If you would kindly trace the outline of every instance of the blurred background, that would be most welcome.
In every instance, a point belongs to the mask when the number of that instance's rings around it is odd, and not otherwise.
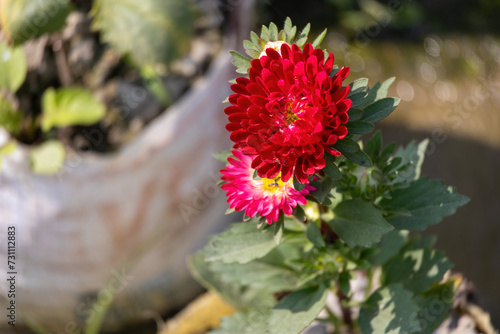
[[[423,170],[425,176],[442,179],[472,200],[456,214],[425,232],[438,236],[437,248],[444,251],[455,265],[454,269],[473,282],[475,302],[491,313],[494,326],[500,327],[500,22],[500,1],[446,0],[312,0],[307,2],[296,0],[144,0],[139,3],[102,0],[47,1],[52,7],[43,7],[42,2],[23,0],[0,0],[0,42],[23,48],[26,55],[26,75],[19,84],[3,86],[4,81],[0,80],[0,123],[18,142],[35,147],[48,140],[59,140],[68,151],[82,157],[126,156],[138,138],[162,138],[165,129],[176,129],[177,123],[170,127],[161,125],[170,109],[193,97],[189,92],[214,76],[217,71],[225,74],[203,89],[216,98],[213,123],[201,124],[198,116],[203,104],[184,122],[181,129],[195,132],[202,128],[206,131],[198,139],[207,151],[230,148],[224,127],[225,119],[218,97],[228,94],[227,79],[236,76],[233,67],[214,65],[218,59],[227,60],[227,49],[240,48],[250,29],[259,33],[261,25],[274,21],[280,28],[287,15],[300,30],[310,21],[313,37],[328,27],[322,46],[335,54],[336,64],[352,68],[347,82],[367,76],[372,84],[396,76],[388,95],[401,97],[401,103],[394,113],[380,124],[385,141],[405,145],[412,140],[430,139]],[[137,278],[129,288],[131,295],[117,300],[125,306],[111,311],[111,331],[127,316],[149,321],[143,333],[154,333],[156,326],[152,316],[132,315],[122,310],[153,309],[161,310],[164,317],[172,315],[201,290],[188,276],[184,263],[185,255],[204,245],[206,237],[199,236],[193,244],[180,250],[145,241],[158,251],[155,256],[147,257],[139,267],[159,267],[149,271],[156,277]],[[194,203],[200,196],[194,191],[214,182],[208,172],[217,172],[221,165],[199,163],[196,171],[175,183],[177,200],[166,199],[172,188],[165,186],[153,209],[169,201],[186,233],[205,222],[209,234],[224,228],[217,222],[224,221],[224,195],[220,191],[210,198],[208,206],[218,207],[210,212],[208,221],[203,215],[207,208],[180,208],[185,203]],[[53,128],[44,131],[42,124],[48,112],[43,102],[45,91],[50,88],[84,87],[106,110],[100,118],[89,120],[84,117],[70,124],[55,118]],[[161,162],[151,168],[175,179],[191,161],[165,153],[166,161],[180,159],[178,165],[163,171]],[[151,226],[163,226],[167,230],[150,227],[151,234],[173,233],[165,214],[159,212]],[[175,259],[179,274],[162,265],[164,253]],[[124,238],[119,256],[126,258],[137,254],[128,250],[132,247]],[[88,294],[75,294],[75,298],[95,300],[97,292],[87,287]],[[60,170],[42,166],[40,170],[60,177]],[[105,284],[113,263],[106,266],[100,281]],[[186,225],[186,218],[193,213],[195,209],[198,222]],[[47,13],[52,19],[43,24],[36,13]],[[131,240],[140,234],[139,228],[129,230]],[[174,287],[166,292],[162,285],[171,281]],[[23,64],[9,63],[9,68],[23,69]],[[122,210],[127,216],[128,205],[124,200]],[[0,181],[10,183],[8,164],[6,178]],[[130,326],[127,332],[138,333],[139,329]],[[106,188],[99,181],[92,189]],[[71,103],[89,105],[85,99]],[[139,178],[129,177],[129,182],[141,182]],[[31,158],[31,166],[36,166],[39,160]],[[129,192],[125,185],[120,195]],[[100,245],[110,243],[103,237]],[[117,164],[111,161],[113,173]]]

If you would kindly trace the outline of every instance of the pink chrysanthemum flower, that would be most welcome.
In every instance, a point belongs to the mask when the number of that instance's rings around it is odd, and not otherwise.
[[[304,205],[307,202],[304,196],[316,188],[306,185],[301,191],[295,190],[292,179],[285,182],[281,180],[279,175],[272,179],[263,178],[261,179],[254,179],[254,174],[255,170],[251,168],[252,157],[235,150],[231,153],[237,158],[228,158],[229,164],[225,169],[221,170],[222,175],[222,180],[226,182],[220,187],[227,192],[229,207],[239,211],[245,210],[245,214],[250,217],[254,217],[257,213],[261,216],[266,218],[269,224],[278,220],[280,214],[283,212],[288,215],[292,214],[293,208],[300,204]]]
[[[353,103],[347,97],[351,87],[341,87],[349,72],[349,67],[344,67],[331,76],[335,59],[331,52],[325,60],[322,49],[315,49],[307,43],[302,50],[295,44],[291,47],[285,43],[281,43],[279,51],[274,50],[279,45],[270,45],[259,59],[252,60],[249,70],[249,78],[239,77],[231,88],[235,93],[229,97],[230,106],[224,109],[230,122],[225,128],[231,132],[230,139],[235,142],[234,147],[247,155],[253,156],[252,167],[256,169],[259,176],[272,179],[279,175],[285,183],[295,174],[300,183],[307,183],[308,177],[325,167],[324,151],[339,157],[340,152],[331,147],[339,140],[347,136],[348,111]]]

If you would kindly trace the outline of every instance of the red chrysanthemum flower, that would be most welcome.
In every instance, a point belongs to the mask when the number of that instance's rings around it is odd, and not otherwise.
[[[340,153],[331,147],[338,139],[342,139],[348,134],[345,125],[348,120],[347,112],[353,103],[346,97],[350,90],[349,86],[342,88],[342,83],[349,72],[349,67],[344,67],[331,77],[334,60],[334,56],[331,52],[325,62],[323,50],[314,48],[307,43],[302,50],[296,45],[289,46],[285,42],[278,53],[273,47],[265,49],[266,54],[257,59],[252,60],[248,78],[239,77],[231,87],[234,92],[228,99],[232,105],[224,109],[230,121],[226,129],[231,132],[230,139],[235,142],[234,147],[247,155],[254,156],[252,167],[256,169],[260,177],[272,179],[279,175],[284,182],[289,180],[294,172],[300,183],[307,183],[308,177],[325,166],[324,151],[339,157]]]
[[[245,210],[245,214],[250,217],[254,217],[257,213],[261,216],[266,218],[269,224],[278,220],[280,214],[283,212],[288,215],[291,215],[294,207],[298,204],[306,204],[306,200],[304,196],[316,188],[306,185],[301,191],[295,190],[292,179],[286,182],[282,181],[279,174],[272,179],[254,179],[254,169],[251,169],[252,157],[245,155],[239,151],[234,151],[231,153],[238,159],[228,158],[229,164],[225,169],[221,170],[222,175],[222,180],[226,182],[220,187],[227,192],[229,207],[239,211]]]

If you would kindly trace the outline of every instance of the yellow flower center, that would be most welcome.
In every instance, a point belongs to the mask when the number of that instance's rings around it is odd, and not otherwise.
[[[298,120],[298,117],[292,110],[293,101],[290,101],[287,106],[285,113],[285,117],[287,125],[293,124],[294,122]]]
[[[272,179],[262,178],[262,182],[263,182],[262,188],[267,191],[274,192],[275,192],[283,188],[285,184],[281,179],[280,174],[278,174],[278,176]]]

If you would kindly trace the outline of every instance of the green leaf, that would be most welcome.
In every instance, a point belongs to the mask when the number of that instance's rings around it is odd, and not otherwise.
[[[370,203],[365,202],[357,197],[356,199],[346,200],[339,203],[334,209],[334,219],[328,222],[336,233],[351,247],[358,246],[369,247],[380,241],[382,236],[394,229],[391,225],[387,223],[383,217],[381,212]]]
[[[362,120],[366,122],[373,123],[381,120],[391,114],[394,109],[395,109],[401,100],[398,98],[384,98],[379,100],[368,106],[364,110],[364,114]]]
[[[280,245],[282,240],[284,229],[284,214],[281,214],[278,220],[274,225],[274,241],[278,247]]]
[[[0,2],[0,19],[2,27],[14,44],[19,45],[30,39],[38,38],[44,34],[59,31],[65,24],[66,18],[73,8],[71,4],[70,0],[4,0]]]
[[[349,85],[351,88],[351,89],[348,96],[349,97],[353,95],[358,94],[364,91],[367,87],[368,83],[368,79],[366,78],[361,78],[354,81]]]
[[[91,93],[81,88],[59,88],[57,91],[53,88],[48,88],[44,93],[42,97],[42,107],[43,117],[41,127],[45,133],[53,127],[57,127],[75,125],[89,125],[100,121],[105,114],[105,106],[93,97]]]
[[[299,333],[312,322],[324,307],[325,305],[328,289],[323,285],[319,286],[307,288],[295,291],[283,298],[279,303],[275,305],[270,314],[268,326],[268,333],[279,334],[288,334]]]
[[[43,143],[42,145],[35,148],[30,152],[30,158],[33,171],[38,174],[54,174],[58,172],[62,166],[64,162],[66,153],[63,144],[56,140],[50,140]]]
[[[207,262],[201,251],[188,258],[188,267],[193,277],[206,288],[217,291],[222,298],[237,308],[242,309],[247,309],[250,307],[270,309],[270,305],[274,305],[275,301],[273,293],[267,290],[259,289],[243,285],[240,282],[226,281],[221,278],[222,273],[232,268],[223,267],[221,272],[216,272],[213,267],[220,262]]]
[[[408,235],[408,231],[392,230],[382,237],[381,242],[376,246],[376,250],[374,254],[370,257],[370,262],[376,266],[382,265],[397,254],[398,254],[407,241]]]
[[[324,29],[321,34],[317,36],[315,40],[312,43],[313,48],[318,48],[321,43],[326,35],[327,31],[327,29]]]
[[[417,180],[420,176],[421,170],[421,166],[423,165],[425,154],[429,141],[430,140],[426,139],[416,145],[415,141],[410,142],[405,148],[401,147],[396,151],[395,156],[402,158],[402,165],[409,164],[409,168],[407,168],[399,173],[397,180],[394,182],[410,181]]]
[[[272,21],[269,26],[269,41],[277,41],[278,39],[278,30],[276,24],[275,25]]]
[[[245,263],[264,256],[277,246],[274,240],[274,233],[270,229],[264,230],[259,230],[255,224],[249,223],[240,223],[231,225],[230,229],[218,235],[212,237],[209,244],[204,248],[204,252],[207,261],[215,261],[220,260],[226,263],[231,263],[236,262],[241,263]]]
[[[379,83],[375,84],[372,88],[368,90],[368,94],[364,102],[361,106],[361,108],[364,108],[381,99],[387,97],[388,90],[391,85],[394,81],[396,77],[393,77],[388,79],[382,83]]]
[[[316,222],[312,221],[310,221],[307,225],[306,231],[306,235],[309,241],[318,247],[325,247],[325,242],[323,238],[320,230]]]
[[[317,189],[310,194],[315,198],[316,198],[319,203],[324,203],[327,198],[328,195],[333,187],[333,180],[329,177],[323,177],[323,178],[313,181],[309,182],[311,183],[309,184]]]
[[[249,68],[251,67],[251,63],[250,63],[252,59],[246,57],[235,51],[230,51],[231,56],[232,54],[233,59],[232,61],[233,65],[237,67],[237,72],[242,74],[247,73]]]
[[[381,148],[382,148],[382,136],[380,131],[377,131],[372,137],[366,144],[366,153],[371,157],[375,159],[379,156]]]
[[[363,167],[368,167],[372,165],[372,162],[369,156],[364,152],[360,150],[358,151],[353,153],[349,152],[346,152],[342,154],[348,159],[354,163],[359,165]]]
[[[350,280],[355,277],[352,276],[354,276],[353,272],[346,270],[339,274],[338,282],[340,290],[342,291],[344,295],[348,296],[350,292]]]
[[[454,266],[446,259],[443,253],[425,248],[426,249],[404,250],[387,262],[382,269],[382,276],[381,281],[382,285],[388,285],[394,283],[402,283],[405,289],[415,292],[422,292],[428,289],[435,283],[441,281],[445,272]]]
[[[354,122],[360,120],[363,116],[363,111],[359,109],[352,108],[348,111],[349,121],[350,122]]]
[[[4,100],[0,94],[0,126],[6,129],[9,133],[13,134],[17,134],[21,127],[21,123],[23,119],[23,114],[20,112],[15,110],[10,102],[11,101]]]
[[[361,135],[371,133],[374,129],[374,125],[370,123],[363,121],[357,121],[355,122],[348,122],[346,125],[349,134],[359,134]]]
[[[467,197],[456,193],[454,188],[446,187],[441,181],[424,178],[412,182],[408,188],[395,190],[390,193],[391,199],[385,198],[380,203],[381,207],[390,209],[392,208],[409,211],[411,215],[403,214],[405,215],[397,214],[387,218],[388,222],[398,229],[417,230],[423,230],[428,226],[439,222],[445,217],[453,214],[458,207],[466,204],[470,200]]]
[[[27,70],[27,65],[26,56],[22,47],[11,48],[5,42],[0,42],[0,89],[6,89],[7,91],[14,92],[20,87],[26,78]]]
[[[418,318],[420,327],[418,334],[432,334],[441,324],[448,315],[448,313],[452,306],[456,287],[460,283],[452,279],[444,283],[433,286],[432,288],[420,295],[415,296],[414,299],[419,308]]]
[[[338,140],[332,147],[341,152],[342,153],[352,153],[356,152],[360,150],[359,144],[351,139],[347,138],[343,138],[345,139]]]
[[[94,0],[91,14],[94,18],[92,28],[100,31],[102,40],[108,43],[122,55],[129,55],[135,63],[141,66],[146,65],[168,64],[178,58],[189,50],[191,38],[194,32],[194,9],[190,1],[166,0]]]
[[[266,309],[261,309],[253,308],[247,312],[238,312],[230,316],[222,317],[220,327],[208,332],[208,334],[244,334],[267,333],[268,313]]]
[[[358,321],[359,326],[363,334],[378,333],[390,334],[409,333],[419,332],[420,326],[417,317],[419,311],[418,307],[412,299],[413,295],[411,292],[407,291],[399,284],[395,284],[380,288],[371,295],[361,308]]]
[[[328,160],[323,170],[332,180],[337,180],[341,178],[342,178],[342,174],[338,167],[332,162],[328,162]]]
[[[229,163],[228,162],[228,158],[231,157],[232,157],[232,151],[230,150],[227,150],[218,152],[212,154],[213,157],[218,160],[225,164]]]
[[[250,286],[257,289],[264,289],[269,292],[273,293],[295,289],[297,284],[299,275],[293,271],[285,267],[271,264],[257,260],[244,264],[233,263],[231,264],[226,264],[219,261],[209,263],[210,269],[219,276],[222,281],[224,282],[246,286]]]
[[[287,17],[284,24],[284,30],[286,34],[286,42],[291,44],[295,38],[296,33],[297,29],[295,25],[294,27],[292,24],[291,18]]]

